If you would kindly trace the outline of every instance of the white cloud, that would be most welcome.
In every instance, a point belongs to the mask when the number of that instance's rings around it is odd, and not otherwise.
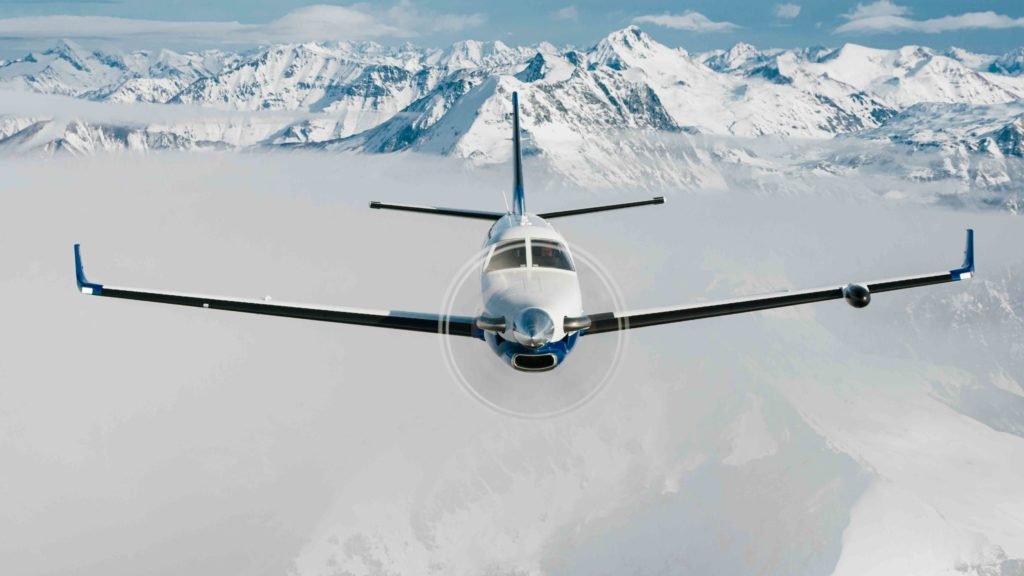
[[[129,19],[113,17],[56,15],[52,16],[23,17],[0,19],[0,38],[8,39],[57,38],[109,38],[165,36],[180,35],[193,38],[200,37],[228,36],[240,34],[250,27],[236,22],[183,22]]]
[[[272,40],[335,39],[345,39],[353,37],[371,38],[382,36],[394,36],[403,37],[416,35],[405,20],[394,13],[395,9],[390,10],[385,14],[375,14],[364,5],[356,5],[351,7],[323,5],[314,5],[296,9],[266,25],[257,25],[246,31],[251,36],[267,35]]]
[[[350,6],[316,5],[301,7],[265,24],[244,24],[233,21],[176,21],[132,19],[112,17],[59,15],[0,19],[0,39],[41,39],[64,38],[91,39],[166,39],[175,42],[195,40],[232,43],[252,43],[327,40],[360,40],[385,37],[408,38],[427,32],[459,31],[482,24],[485,20],[483,14],[440,14],[418,11],[410,1],[404,0],[383,12],[366,4],[354,4]]]
[[[570,5],[552,13],[552,16],[557,20],[561,20],[576,21],[578,18],[578,10],[574,5]]]
[[[717,32],[734,30],[740,27],[732,22],[723,21],[717,22],[711,20],[699,12],[691,11],[686,11],[680,14],[646,15],[640,16],[633,19],[633,23],[649,23],[669,28],[698,32]]]
[[[865,19],[866,18],[892,16],[902,16],[909,13],[909,8],[893,4],[888,0],[879,0],[873,3],[865,5],[860,3],[850,12],[843,15],[843,17],[849,20]]]
[[[422,12],[415,7],[411,0],[402,0],[386,12],[387,20],[403,30],[408,31],[426,30],[436,32],[457,32],[483,24],[485,20],[484,15],[479,13],[465,14],[434,14],[427,12]],[[355,4],[361,8],[366,9],[367,5],[361,4]]]
[[[785,3],[781,4],[777,4],[774,11],[777,18],[790,19],[796,18],[800,14],[801,6],[794,3]]]
[[[842,17],[849,21],[835,29],[835,33],[886,33],[905,32],[938,33],[969,29],[995,29],[1024,28],[1024,17],[1016,18],[990,11],[980,12],[971,12],[928,19],[918,20],[908,17],[911,11],[907,7],[894,4],[888,0],[880,0],[871,4],[858,4],[856,8]]]

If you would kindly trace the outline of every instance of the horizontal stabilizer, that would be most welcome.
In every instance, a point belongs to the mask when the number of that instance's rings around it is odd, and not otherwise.
[[[642,206],[664,204],[666,199],[661,196],[647,200],[583,208],[537,214],[542,218],[547,219],[578,215],[606,211]]]
[[[431,214],[445,216],[459,217],[494,221],[504,217],[506,213],[499,212],[467,210],[461,209],[436,207],[383,203],[376,201],[370,201],[370,208],[375,209],[386,209]]]

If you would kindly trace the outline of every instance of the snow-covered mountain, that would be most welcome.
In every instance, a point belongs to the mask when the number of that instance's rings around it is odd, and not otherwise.
[[[1019,76],[1024,73],[1024,47],[1021,47],[1007,53],[993,60],[989,67],[989,72]]]
[[[408,44],[391,48],[370,42],[298,43],[271,46],[240,55],[214,51],[180,54],[168,51],[105,54],[68,42],[0,64],[0,89],[65,96],[114,107],[146,102],[191,112],[188,118],[123,121],[94,115],[28,113],[0,104],[0,149],[22,152],[36,150],[87,153],[104,150],[310,148],[367,153],[411,151],[460,157],[481,164],[507,161],[509,93],[520,91],[530,154],[548,160],[558,174],[588,186],[639,185],[705,188],[722,180],[723,162],[779,172],[813,163],[834,174],[841,151],[825,159],[813,155],[801,161],[752,153],[760,139],[785,138],[787,142],[817,141],[826,152],[855,140],[898,145],[914,166],[923,163],[954,166],[925,173],[902,170],[912,181],[946,179],[979,191],[1020,194],[1023,48],[995,57],[952,48],[942,53],[917,45],[886,51],[852,44],[834,48],[760,50],[748,44],[698,55],[658,43],[634,25],[612,33],[587,50],[563,49],[544,43],[531,47],[510,47],[499,42],[462,41],[446,49],[424,49]],[[892,159],[891,147],[859,147],[857,165],[876,165]],[[985,164],[980,174],[956,167]],[[712,146],[700,138],[718,138]]]
[[[185,54],[180,54],[167,50],[154,52],[138,51],[126,54],[108,54],[98,51],[89,51],[73,42],[64,40],[48,50],[30,53],[22,58],[0,63],[0,89],[27,90],[39,93],[65,95],[92,100],[102,100],[114,102],[166,102],[198,79],[217,74],[237,61],[239,55],[215,50]]]

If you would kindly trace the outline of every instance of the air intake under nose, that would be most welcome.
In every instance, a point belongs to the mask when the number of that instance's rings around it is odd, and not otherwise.
[[[513,356],[512,361],[513,367],[519,370],[526,371],[544,371],[553,369],[557,364],[557,357],[553,354],[546,353],[542,354],[518,354]]]

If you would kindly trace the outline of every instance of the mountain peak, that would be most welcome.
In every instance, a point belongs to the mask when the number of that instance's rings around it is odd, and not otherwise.
[[[79,53],[83,52],[83,48],[73,41],[65,38],[57,41],[53,48],[49,51],[53,53]]]
[[[612,32],[600,41],[591,49],[592,61],[597,64],[620,70],[630,67],[635,60],[647,58],[657,53],[669,51],[670,49],[654,40],[634,24],[622,29]],[[685,54],[682,50],[678,52]]]
[[[45,54],[54,55],[70,64],[79,71],[89,71],[87,60],[86,52],[82,47],[70,40],[66,39],[61,39],[56,43],[54,47],[43,53]]]
[[[952,59],[972,69],[981,71],[986,69],[996,60],[996,56],[982,53],[976,53],[954,46],[941,53],[945,57]]]
[[[526,83],[534,82],[543,78],[546,65],[546,61],[542,53],[538,52],[528,63],[526,67],[514,76],[519,80]]]
[[[880,58],[888,55],[890,51],[882,49],[873,48],[859,44],[847,42],[822,59],[837,59],[842,57],[853,58]]]
[[[923,60],[931,59],[936,56],[935,52],[925,47],[917,45],[906,45],[897,50],[898,55],[897,64],[907,66],[914,66]]]
[[[514,59],[515,50],[500,41],[485,42],[474,40],[464,40],[452,44],[441,56],[441,60],[449,69],[476,68],[490,61],[499,61],[504,62]]]
[[[988,70],[995,73],[1018,76],[1024,74],[1024,47],[1021,47],[1004,54],[993,61]]]
[[[757,52],[756,47],[748,43],[744,42],[738,42],[731,48],[726,52],[730,54],[741,55],[748,55]]]
[[[621,46],[627,49],[634,50],[640,48],[648,49],[657,44],[652,38],[645,33],[637,25],[630,25],[622,29],[614,31],[607,35],[600,43],[608,43],[617,46]]]
[[[704,64],[710,68],[717,71],[731,71],[739,68],[751,61],[760,60],[762,55],[754,46],[746,43],[740,42],[735,45],[727,51],[716,53],[704,60]]]
[[[963,62],[968,61],[978,56],[978,55],[962,48],[956,46],[952,46],[943,53],[944,56]]]

